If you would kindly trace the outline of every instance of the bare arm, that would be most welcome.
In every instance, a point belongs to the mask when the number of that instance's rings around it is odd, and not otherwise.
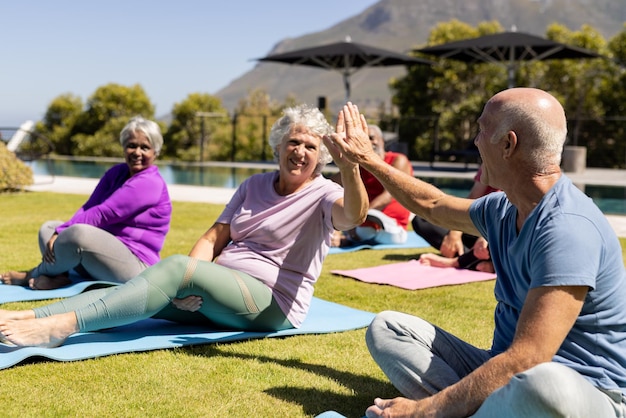
[[[391,400],[376,400],[376,405],[368,408],[368,416],[381,416],[383,408],[390,413],[395,410],[398,414],[392,416],[435,417],[465,417],[473,414],[490,394],[508,383],[512,376],[541,363],[551,361],[574,324],[583,304],[588,288],[584,286],[564,286],[562,287],[543,287],[531,289],[528,294],[517,327],[515,337],[509,349],[491,359],[459,382],[428,398],[418,401],[414,401],[403,398],[398,398]]]
[[[360,165],[374,175],[383,185],[387,191],[407,209],[432,223],[451,229],[461,230],[474,235],[480,235],[470,218],[469,210],[472,200],[452,196],[446,194],[437,188],[410,175],[386,163],[376,155],[372,148],[366,129],[362,128],[362,123],[355,122],[362,118],[357,107],[348,102],[343,108],[346,137],[333,137],[336,145],[347,159]]]
[[[338,230],[346,230],[351,229],[365,221],[369,207],[368,196],[361,178],[358,164],[347,159],[335,144],[337,138],[344,137],[345,133],[344,115],[343,112],[339,112],[336,128],[336,133],[330,138],[323,138],[325,145],[329,150],[339,170],[340,180],[338,183],[342,185],[344,190],[344,197],[336,201],[332,209],[332,218],[333,226]],[[367,133],[367,125],[364,118],[359,120],[359,125],[364,124],[361,129],[365,129]]]
[[[49,240],[46,245],[46,250],[43,256],[43,260],[46,262],[50,263],[54,263],[55,261],[54,244],[57,238],[58,238],[58,235],[55,231]]]
[[[215,223],[199,238],[190,251],[189,256],[200,260],[212,262],[220,253],[223,249],[230,241],[230,226],[227,224]],[[172,303],[177,309],[194,312],[198,310],[202,307],[203,300],[201,296],[195,295],[189,295],[183,298],[173,298]]]
[[[231,240],[230,233],[230,226],[227,224],[216,223],[204,233],[193,246],[188,256],[207,261],[212,261],[220,254],[223,249]]]

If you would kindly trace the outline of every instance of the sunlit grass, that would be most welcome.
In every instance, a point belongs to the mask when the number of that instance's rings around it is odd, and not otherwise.
[[[102,358],[66,363],[38,360],[1,371],[0,400],[3,416],[16,417],[77,416],[99,417],[104,416],[142,417],[149,416],[179,417],[311,417],[327,410],[336,410],[349,417],[360,417],[376,396],[390,397],[399,395],[370,357],[364,342],[365,329],[340,333],[265,339],[109,356]],[[329,274],[332,269],[348,269],[409,260],[418,257],[419,250],[365,251],[328,256],[316,288],[316,296],[353,307],[373,312],[391,309],[419,315],[481,347],[488,347],[492,333],[493,281],[415,291],[363,283]],[[37,231],[43,220],[66,219],[85,201],[85,196],[44,193],[22,193],[11,195],[0,195],[0,269],[26,269],[34,266],[40,258],[37,242]],[[188,252],[195,241],[214,221],[222,209],[222,205],[174,202],[172,225],[162,256]],[[37,306],[47,302],[6,303],[2,308],[21,309]]]

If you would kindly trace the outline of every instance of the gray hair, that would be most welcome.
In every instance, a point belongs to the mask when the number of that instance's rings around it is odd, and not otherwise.
[[[163,139],[159,125],[155,122],[151,120],[148,120],[140,116],[137,116],[132,118],[122,130],[120,134],[120,142],[124,148],[126,143],[134,132],[140,132],[144,134],[151,144],[155,151],[156,155],[159,155],[163,144]]]
[[[291,132],[293,127],[297,126],[304,127],[311,133],[321,138],[334,132],[334,131],[327,121],[324,115],[318,108],[304,104],[283,109],[283,116],[276,121],[273,125],[270,132],[268,141],[271,148],[274,152],[275,161],[278,155],[278,148],[282,142]],[[320,141],[319,156],[318,162],[315,169],[315,174],[320,174],[326,164],[332,162],[332,156],[322,141]]]
[[[368,125],[368,133],[371,135],[375,135],[384,140],[383,132],[382,132],[381,128],[377,125]]]
[[[513,131],[524,140],[517,142],[523,154],[528,156],[528,163],[540,172],[546,167],[552,165],[560,165],[563,148],[567,138],[567,123],[556,124],[554,118],[548,116],[543,112],[538,112],[538,108],[534,102],[516,101],[511,100],[501,104],[498,110],[498,127],[489,142],[496,143],[509,131]],[[564,113],[562,120],[565,121]]]

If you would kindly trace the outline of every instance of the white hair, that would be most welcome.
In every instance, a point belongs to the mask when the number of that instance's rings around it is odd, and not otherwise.
[[[298,126],[304,127],[311,133],[321,138],[334,132],[334,131],[327,121],[324,115],[318,108],[304,104],[284,109],[283,116],[274,123],[270,132],[268,142],[274,153],[276,159],[278,156],[278,148],[284,139],[290,134],[293,127]],[[315,169],[315,173],[319,175],[327,163],[332,162],[332,156],[322,141],[320,141],[319,156],[318,162]]]
[[[147,138],[155,151],[156,155],[160,153],[163,143],[163,139],[159,125],[155,122],[144,118],[140,116],[137,116],[132,118],[122,130],[120,134],[120,142],[124,148],[126,144],[133,132],[142,132]]]

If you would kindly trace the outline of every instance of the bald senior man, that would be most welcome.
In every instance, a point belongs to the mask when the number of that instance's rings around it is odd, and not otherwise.
[[[366,341],[373,358],[404,397],[375,400],[365,413],[371,417],[626,417],[626,278],[620,242],[599,208],[560,171],[560,162],[567,131],[564,109],[555,97],[542,90],[529,88],[512,88],[496,94],[486,104],[478,120],[479,130],[475,140],[483,162],[482,183],[501,190],[478,199],[467,199],[448,195],[431,185],[391,167],[375,155],[369,142],[366,120],[352,103],[344,105],[345,135],[333,135],[334,144],[348,158],[373,174],[404,207],[436,225],[487,238],[497,278],[495,285],[495,327],[491,349],[478,348],[420,318],[395,311],[385,311],[376,316],[366,333]]]

